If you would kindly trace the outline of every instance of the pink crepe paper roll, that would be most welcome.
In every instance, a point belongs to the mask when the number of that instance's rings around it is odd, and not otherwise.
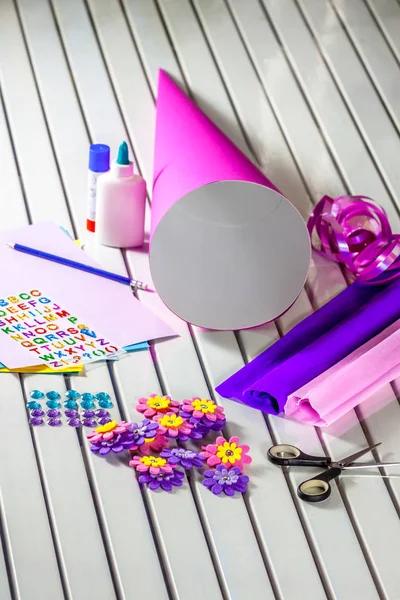
[[[286,415],[297,420],[311,425],[324,426],[332,424],[383,386],[400,376],[400,319],[350,354],[344,359],[290,395],[284,409]]]
[[[310,259],[310,240],[302,217],[294,207],[218,128],[179,88],[163,70],[159,74],[150,250],[150,265],[154,286],[165,304],[176,314],[190,323],[213,329],[238,329],[252,327],[273,320],[289,308],[301,291],[307,275]]]

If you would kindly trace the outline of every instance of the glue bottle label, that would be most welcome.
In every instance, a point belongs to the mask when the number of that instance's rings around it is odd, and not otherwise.
[[[98,177],[102,174],[99,172],[94,172],[89,170],[88,175],[88,201],[87,224],[87,230],[91,232],[95,232],[96,210],[97,188],[97,183]]]

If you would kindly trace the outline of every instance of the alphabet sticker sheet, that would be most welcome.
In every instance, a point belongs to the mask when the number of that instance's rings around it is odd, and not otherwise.
[[[32,361],[36,364],[42,364],[54,370],[63,369],[67,366],[86,363],[107,358],[119,352],[118,347],[112,342],[71,313],[40,290],[35,289],[27,292],[22,292],[0,300],[0,348],[2,339],[7,336],[9,340],[13,340],[15,353],[21,354],[21,365]]]

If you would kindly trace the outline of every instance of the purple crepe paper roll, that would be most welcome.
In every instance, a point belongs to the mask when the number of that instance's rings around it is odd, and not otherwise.
[[[384,286],[369,285],[354,283],[340,293],[325,305],[298,324],[283,337],[248,364],[217,387],[216,391],[223,397],[239,400],[247,405],[271,414],[277,414],[283,410],[287,395],[317,375],[309,374],[309,365],[304,362],[302,357],[304,352],[320,338],[324,338],[330,331],[346,321],[346,330],[340,330],[345,339],[352,329],[352,317],[356,316],[360,309],[375,299],[379,304],[374,304],[378,313],[385,311],[385,305],[391,302],[397,304],[400,297],[400,281]],[[271,392],[272,388],[268,388],[268,376],[279,367],[278,376],[283,380],[288,377],[293,387],[290,392],[286,393],[286,386],[281,385],[281,391],[276,398]],[[288,361],[297,354],[306,379],[301,385],[295,385],[290,372],[297,360]],[[366,336],[360,344],[375,336],[366,331]],[[325,353],[323,344],[318,346],[320,352]],[[313,348],[308,354],[310,360],[312,360]],[[324,366],[318,374],[328,367]],[[399,315],[394,317],[392,323],[400,314],[399,309]],[[352,349],[342,356],[346,356]]]

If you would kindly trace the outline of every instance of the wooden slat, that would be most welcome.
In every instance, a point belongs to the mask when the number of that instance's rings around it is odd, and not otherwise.
[[[245,4],[239,0],[229,0],[228,4],[236,24],[251,58],[253,65],[278,118],[282,128],[305,178],[314,202],[318,200],[326,193],[334,197],[340,195],[348,189],[356,192],[358,183],[357,176],[353,174],[352,168],[343,163],[342,157],[336,162],[326,139],[318,126],[318,122],[311,110],[291,68],[284,51],[276,38],[273,28],[266,18],[263,8],[258,0],[250,0]],[[373,170],[372,175],[380,186],[380,193],[387,196],[387,192]]]
[[[188,43],[186,50],[193,57],[193,63],[197,64],[189,73],[184,69],[184,65],[179,65],[176,61],[162,24],[158,16],[156,7],[155,0],[123,0],[132,32],[136,33],[135,38],[148,72],[151,76],[150,81],[154,93],[156,95],[158,71],[161,65],[173,76],[180,80],[183,73],[191,94],[196,103],[215,121],[219,121],[222,129],[247,156],[255,157],[241,129],[231,125],[237,121],[232,106],[226,94],[221,93],[220,82],[219,78],[214,76],[213,60],[206,48],[202,50],[202,61],[197,62],[198,55],[195,44]],[[202,87],[194,83],[199,80],[209,71],[204,69],[204,61],[207,68],[209,67],[216,84],[215,92],[212,103],[202,90]],[[169,10],[182,10],[182,18],[192,13],[187,2],[182,2],[179,7],[175,2],[169,2]],[[179,41],[170,30],[171,40],[177,49],[179,45]],[[193,32],[193,25],[186,33],[186,40],[190,42]],[[163,5],[159,4],[159,9],[164,12]],[[153,36],[157,38],[157,43],[153,44]],[[149,36],[149,26],[154,34]],[[163,57],[161,63],[159,57]]]
[[[299,5],[307,22],[318,42],[335,80],[368,147],[392,192],[400,202],[400,174],[393,160],[393,156],[400,153],[400,140],[392,123],[386,112],[361,63],[342,28],[332,7],[326,0],[299,0]],[[283,5],[288,1],[284,0]]]
[[[334,6],[337,11],[349,37],[357,50],[368,74],[374,83],[386,107],[399,132],[400,129],[400,109],[399,105],[400,89],[399,65],[381,33],[377,27],[375,21],[363,0],[356,0],[348,3],[343,0],[334,0]]]
[[[7,223],[2,224],[2,227],[14,228],[28,224],[28,219],[23,194],[20,183],[17,166],[15,161],[13,149],[7,125],[5,114],[2,103],[0,106],[0,163],[2,167],[0,170],[0,203],[2,211],[4,215],[11,204],[14,209],[7,214]]]
[[[27,196],[41,196],[42,202],[31,208],[32,217],[40,221],[52,220],[51,206],[58,205],[61,219],[64,224],[70,222],[63,192],[58,175],[57,166],[47,134],[47,126],[36,90],[34,77],[25,50],[18,21],[13,4],[9,1],[0,3],[0,20],[2,33],[0,37],[0,76],[3,98],[8,111],[8,116],[25,190]],[[35,157],[41,157],[41,168],[37,168]],[[43,169],[45,165],[46,185],[43,185]],[[25,101],[27,97],[31,98],[30,102]]]
[[[141,173],[146,180],[151,181],[153,166],[153,145],[147,141],[154,139],[154,121],[153,97],[143,72],[142,66],[133,44],[132,39],[123,14],[117,2],[110,0],[96,0],[89,3],[95,29],[99,40],[115,94],[134,148]],[[118,40],[118,44],[114,44],[115,40]]]
[[[54,24],[54,20],[49,6],[39,1],[34,3],[27,0],[21,0],[16,3],[20,17],[23,31],[29,52],[31,63],[36,79],[51,138],[67,199],[74,198],[75,202],[70,205],[74,220],[80,229],[84,227],[86,222],[85,206],[86,178],[87,149],[89,141],[78,100],[74,92],[73,85],[60,41]],[[69,171],[76,174],[73,179],[68,177]],[[71,124],[75,125],[71,136]],[[63,115],[63,120],[58,116]]]
[[[398,0],[366,0],[367,4],[386,38],[387,41],[398,60],[400,60],[400,5]]]
[[[270,0],[262,0],[267,13],[273,24],[303,92],[313,111],[314,116],[330,147],[335,160],[346,175],[352,193],[368,195],[382,203],[387,211],[393,226],[398,228],[400,223],[397,210],[384,189],[385,185],[360,135],[356,125],[330,73],[318,48],[315,44],[297,7],[293,2]]]

